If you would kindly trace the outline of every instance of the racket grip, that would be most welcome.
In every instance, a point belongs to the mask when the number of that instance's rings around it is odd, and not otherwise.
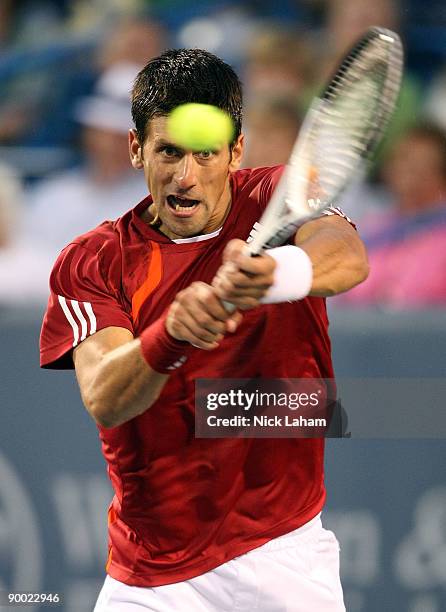
[[[228,313],[231,313],[235,311],[236,310],[236,306],[233,304],[224,300],[223,299],[222,303],[225,309]]]

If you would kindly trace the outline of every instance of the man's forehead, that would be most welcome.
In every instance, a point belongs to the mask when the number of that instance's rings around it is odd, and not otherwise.
[[[152,140],[156,139],[159,140],[169,140],[169,137],[167,127],[167,116],[155,116],[150,119],[148,123],[147,137]]]
[[[171,145],[176,146],[174,141],[170,135],[167,126],[168,115],[158,115],[149,119],[147,126],[145,144],[150,142],[152,146],[155,144]],[[226,149],[224,147],[222,150]]]

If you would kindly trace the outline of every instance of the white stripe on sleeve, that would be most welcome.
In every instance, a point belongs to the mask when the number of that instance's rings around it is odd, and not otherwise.
[[[71,300],[71,304],[75,313],[77,316],[81,324],[81,336],[80,341],[82,341],[86,338],[87,334],[87,322],[79,306],[79,302],[75,300]]]
[[[65,315],[73,330],[73,348],[77,345],[79,341],[79,329],[78,325],[72,315],[64,297],[58,294],[58,299],[62,309]]]
[[[86,313],[87,312],[90,322],[91,326],[90,331],[90,335],[92,335],[96,332],[97,326],[96,317],[95,317],[91,303],[87,302],[83,302]]]

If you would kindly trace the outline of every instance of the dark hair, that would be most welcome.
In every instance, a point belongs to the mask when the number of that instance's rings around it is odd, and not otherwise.
[[[234,70],[219,58],[205,50],[197,49],[172,49],[149,61],[136,77],[132,92],[132,115],[139,141],[142,145],[145,139],[148,121],[154,117],[167,115],[178,105],[191,102],[196,103],[211,104],[224,110],[232,117],[235,127],[234,142],[241,132],[242,116],[242,88],[240,80]]]

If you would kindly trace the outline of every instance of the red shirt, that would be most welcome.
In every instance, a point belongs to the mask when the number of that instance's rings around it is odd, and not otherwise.
[[[155,586],[190,579],[302,525],[321,511],[325,498],[322,439],[199,439],[194,437],[194,382],[196,378],[333,378],[325,299],[307,298],[298,302],[266,305],[246,312],[236,334],[229,334],[212,353],[196,350],[182,367],[173,372],[156,403],[143,414],[113,429],[98,428],[115,495],[109,511],[109,557],[106,569],[111,576],[130,585]],[[106,222],[73,242],[60,254],[50,278],[51,293],[41,335],[41,366],[55,368],[72,367],[71,350],[93,332],[113,325],[129,329],[136,337],[170,305],[176,293],[196,280],[211,282],[220,265],[222,251],[231,238],[246,239],[265,208],[280,173],[278,168],[243,169],[232,175],[232,207],[221,231],[191,242],[175,243],[142,221],[140,216],[151,201],[149,197],[115,222]]]

